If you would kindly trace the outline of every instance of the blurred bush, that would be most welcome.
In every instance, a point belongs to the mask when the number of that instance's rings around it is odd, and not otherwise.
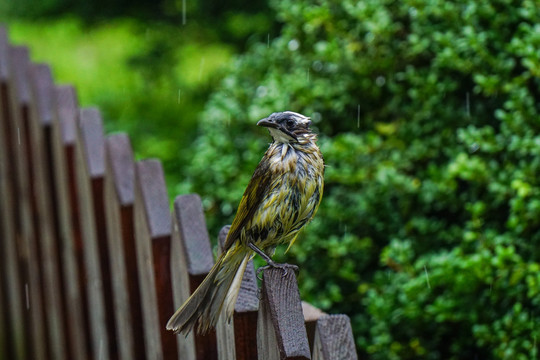
[[[540,327],[540,134],[540,9],[534,0],[453,1],[327,0],[273,0],[272,5],[284,25],[280,36],[254,45],[230,67],[230,71],[208,103],[199,121],[199,133],[190,152],[192,159],[177,190],[198,192],[203,196],[213,234],[222,224],[230,223],[243,190],[269,141],[268,133],[254,125],[257,120],[275,111],[292,110],[311,116],[321,135],[320,143],[327,163],[325,195],[318,215],[284,259],[301,264],[299,283],[304,296],[323,309],[350,313],[361,352],[373,359],[536,359]]]
[[[68,16],[79,18],[86,24],[92,25],[101,22],[119,18],[129,18],[137,22],[152,25],[167,24],[176,26],[195,25],[203,34],[191,33],[196,38],[206,38],[209,34],[223,42],[242,48],[246,45],[246,40],[255,35],[277,29],[277,23],[273,21],[267,0],[256,0],[248,2],[240,0],[223,0],[218,2],[210,0],[191,1],[187,0],[0,0],[0,18],[6,17],[32,19],[53,19]]]
[[[107,131],[124,131],[129,132],[137,158],[157,157],[163,162],[171,197],[175,195],[175,186],[183,177],[184,163],[191,161],[189,146],[196,134],[198,116],[213,89],[222,77],[223,69],[233,54],[239,52],[252,42],[268,38],[268,34],[278,32],[279,24],[273,20],[265,0],[252,1],[248,5],[238,0],[226,0],[218,3],[210,1],[162,0],[106,0],[0,0],[0,22],[7,24],[11,39],[17,43],[29,45],[32,60],[50,63],[56,81],[75,84],[82,106],[98,106],[103,114]]]
[[[196,134],[198,116],[214,84],[219,80],[223,67],[230,59],[234,50],[232,46],[213,40],[211,31],[206,32],[197,26],[177,27],[163,23],[146,23],[133,19],[113,19],[88,26],[75,17],[63,17],[56,19],[43,19],[30,21],[23,19],[12,19],[8,22],[10,37],[14,42],[28,45],[34,62],[44,61],[51,65],[55,79],[59,83],[70,83],[76,86],[81,106],[98,106],[102,113],[107,131],[124,131],[130,134],[134,150],[138,158],[158,157],[164,164],[171,195],[175,184],[181,179],[182,164],[191,160],[186,148]]]

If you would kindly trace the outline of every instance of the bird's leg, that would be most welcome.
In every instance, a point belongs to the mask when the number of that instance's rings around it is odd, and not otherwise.
[[[253,243],[249,242],[248,245],[249,247],[265,260],[267,264],[273,267],[280,267],[276,265],[281,265],[276,263],[264,252],[255,245]]]
[[[272,260],[265,252],[260,249],[255,245],[249,241],[248,246],[259,255],[266,261],[267,265],[257,269],[257,277],[261,280],[263,279],[259,276],[262,271],[271,267],[278,268],[283,270],[283,276],[286,276],[290,267],[294,272],[298,271],[298,266],[290,264],[284,263],[277,263]]]

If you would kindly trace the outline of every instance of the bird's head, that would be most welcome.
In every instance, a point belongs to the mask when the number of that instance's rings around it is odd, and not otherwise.
[[[283,112],[277,112],[272,114],[268,117],[261,120],[256,124],[259,126],[267,127],[274,141],[284,143],[304,143],[316,139],[315,134],[311,131],[310,126],[311,122],[310,118],[298,113],[290,111]]]

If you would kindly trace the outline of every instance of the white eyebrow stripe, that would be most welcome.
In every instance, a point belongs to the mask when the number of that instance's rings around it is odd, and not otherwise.
[[[301,114],[291,111],[286,111],[283,113],[288,114],[293,115],[293,116],[298,118],[301,119],[307,119],[309,118]]]
[[[310,118],[299,113],[298,113],[291,111],[285,111],[284,114],[292,115],[295,119],[295,120],[305,124],[306,123],[310,122]]]

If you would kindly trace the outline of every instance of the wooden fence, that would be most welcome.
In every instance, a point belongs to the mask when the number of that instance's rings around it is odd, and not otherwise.
[[[176,197],[171,214],[161,163],[157,160],[134,161],[129,139],[125,134],[104,135],[100,112],[94,108],[79,108],[75,88],[54,84],[49,66],[30,62],[28,48],[9,44],[5,28],[0,29],[0,359],[58,360],[115,359],[357,359],[349,318],[344,315],[325,315],[300,300],[295,275],[291,272],[284,276],[280,269],[266,269],[260,291],[252,263],[248,266],[231,324],[220,322],[215,331],[205,336],[181,336],[165,330],[165,324],[174,311],[202,281],[214,262],[200,199],[196,194]],[[229,227],[224,227],[219,236],[220,244],[225,238]]]

